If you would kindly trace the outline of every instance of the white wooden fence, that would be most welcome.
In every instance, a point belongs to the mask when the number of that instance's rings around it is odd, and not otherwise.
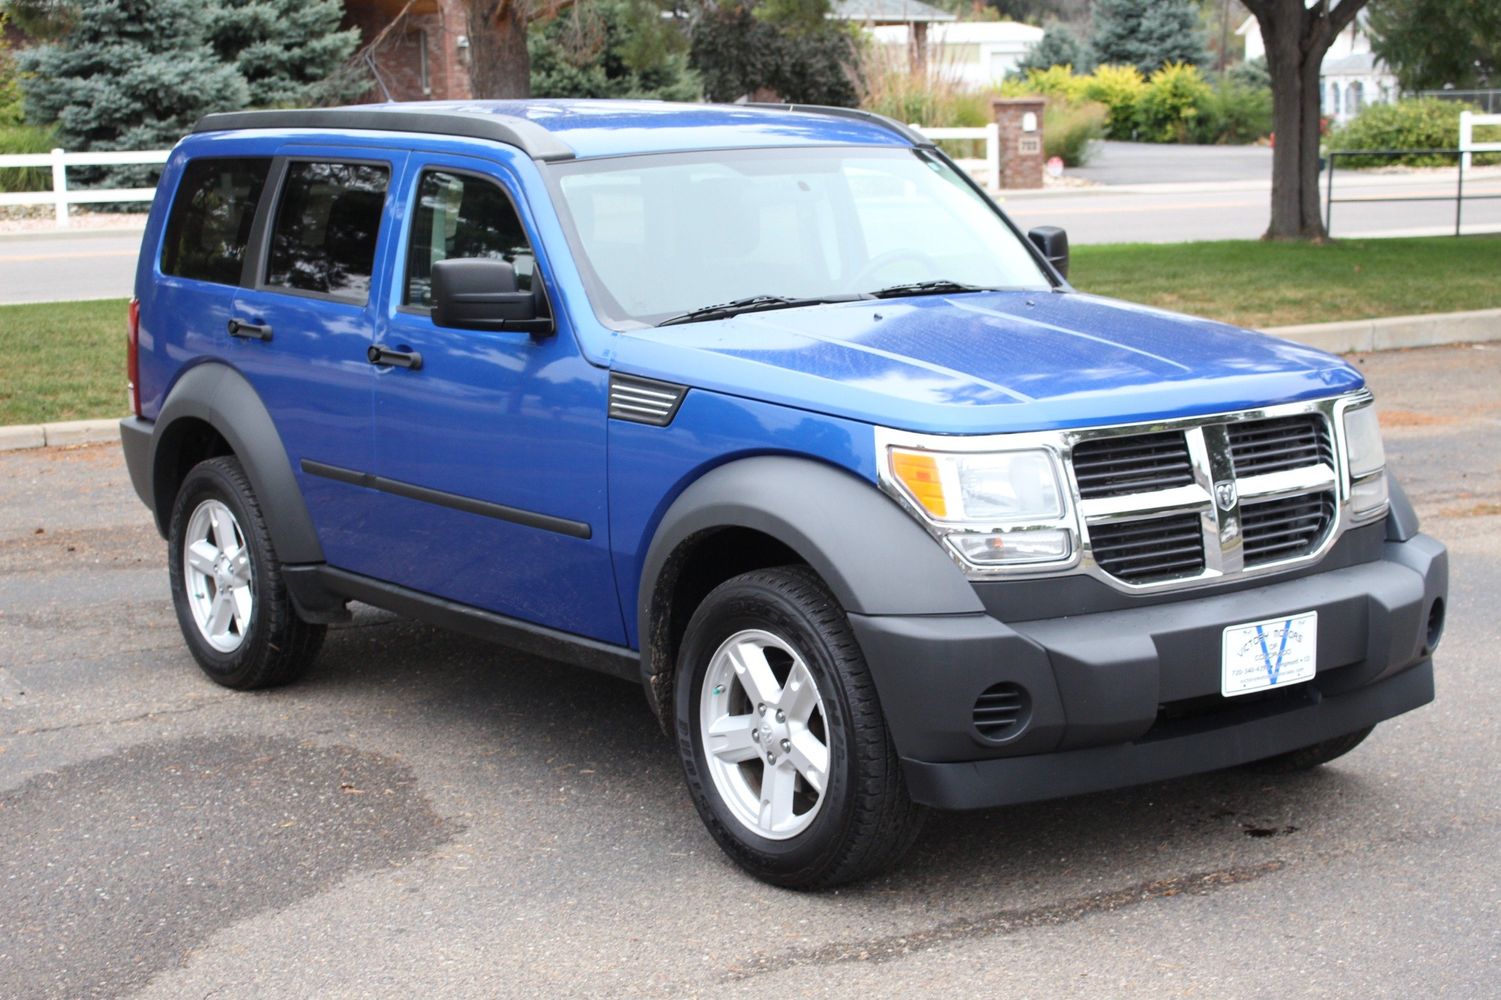
[[[51,169],[52,187],[50,191],[0,193],[0,206],[54,204],[57,228],[69,226],[69,205],[88,203],[151,202],[155,188],[95,189],[70,189],[67,180],[68,167],[164,163],[169,156],[170,150],[128,152],[68,153],[59,148],[43,154],[0,155],[0,169],[46,167]]]
[[[1463,111],[1460,116],[1459,139],[1459,148],[1462,152],[1463,167],[1466,171],[1472,167],[1472,152],[1501,152],[1501,142],[1478,143],[1474,141],[1474,126],[1501,126],[1501,114],[1478,115],[1470,111]]]
[[[999,191],[1001,184],[1001,167],[999,125],[994,122],[981,127],[967,128],[930,128],[914,124],[911,126],[928,138],[936,140],[985,140],[985,159],[956,159],[957,164],[977,177],[982,185],[992,192]]]

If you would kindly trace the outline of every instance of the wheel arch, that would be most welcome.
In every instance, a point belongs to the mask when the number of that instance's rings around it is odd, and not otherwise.
[[[636,606],[642,678],[651,705],[663,723],[672,717],[672,680],[686,623],[703,597],[721,582],[753,569],[793,563],[805,564],[822,580],[846,612],[861,614],[954,614],[984,610],[962,572],[925,530],[872,484],[844,470],[814,460],[787,456],[756,456],[714,468],[684,490],[663,515],[644,560]]]
[[[151,474],[152,507],[159,531],[166,535],[176,494],[187,473],[199,460],[233,454],[239,461],[260,503],[280,561],[289,564],[322,562],[324,558],[312,520],[270,413],[246,378],[228,365],[211,362],[200,364],[185,372],[171,389],[153,427]]]

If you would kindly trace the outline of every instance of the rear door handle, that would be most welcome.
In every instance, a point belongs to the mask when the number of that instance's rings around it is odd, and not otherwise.
[[[393,366],[406,368],[412,370],[419,370],[423,363],[421,354],[414,351],[403,351],[393,350],[380,345],[371,345],[367,351],[367,358],[371,364],[381,366]]]
[[[236,319],[230,319],[227,324],[228,333],[232,336],[247,339],[259,340],[264,342],[272,340],[272,329],[270,325],[249,323]]]

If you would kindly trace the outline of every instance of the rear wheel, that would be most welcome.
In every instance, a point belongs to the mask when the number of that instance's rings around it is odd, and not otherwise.
[[[1323,765],[1351,751],[1367,738],[1375,727],[1371,726],[1303,748],[1258,761],[1249,766],[1262,773],[1275,774],[1294,773]]]
[[[679,751],[693,800],[710,833],[733,860],[761,879],[791,888],[828,886],[870,875],[898,860],[919,831],[923,812],[910,801],[864,659],[841,609],[814,574],[799,566],[750,572],[726,582],[708,595],[690,620],[679,659],[675,692]]]
[[[174,503],[169,531],[169,571],[174,604],[181,629],[191,652],[206,674],[218,684],[237,689],[254,689],[282,684],[297,678],[318,654],[326,628],[298,618],[281,575],[281,568],[253,491],[237,459],[222,456],[197,464],[185,478]]]

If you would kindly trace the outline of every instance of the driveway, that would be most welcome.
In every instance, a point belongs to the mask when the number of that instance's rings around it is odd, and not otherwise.
[[[1501,349],[1440,348],[1363,359],[1384,408],[1389,456],[1434,532],[1452,547],[1454,591],[1435,704],[1382,726],[1357,752],[1317,772],[1276,780],[1242,770],[1012,810],[934,815],[904,868],[865,884],[822,894],[779,891],[748,879],[720,855],[693,813],[672,751],[635,687],[364,609],[332,633],[312,675],[286,690],[233,694],[204,681],[183,647],[167,594],[164,545],[133,495],[114,446],[0,454],[0,901],[0,997],[716,996],[1343,997],[1492,996],[1501,944],[1500,852],[1501,694],[1494,680],[1501,539]]]

